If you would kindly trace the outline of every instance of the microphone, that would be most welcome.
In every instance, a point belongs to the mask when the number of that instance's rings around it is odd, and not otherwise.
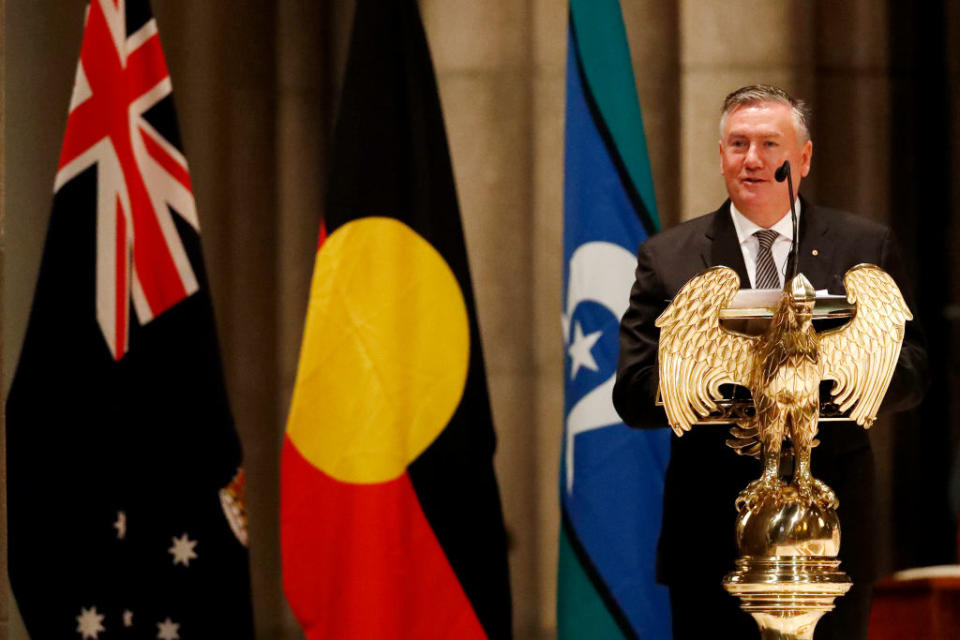
[[[790,173],[790,166],[789,161],[785,161],[775,172],[775,178],[777,182],[783,182]]]
[[[784,287],[788,288],[790,283],[797,273],[797,262],[799,238],[798,237],[798,224],[795,206],[795,197],[792,182],[792,178],[789,161],[785,161],[775,172],[775,178],[777,182],[783,182],[786,178],[791,211],[793,235],[791,250],[788,257],[786,274],[784,281]]]

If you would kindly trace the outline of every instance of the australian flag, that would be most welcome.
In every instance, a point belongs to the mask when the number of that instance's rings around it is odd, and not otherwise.
[[[641,116],[618,0],[571,0],[567,69],[564,216],[564,243],[565,421],[560,483],[562,522],[560,538],[558,601],[558,638],[667,640],[671,629],[667,591],[654,580],[655,549],[661,521],[663,478],[669,453],[669,430],[638,431],[624,425],[614,410],[612,396],[618,353],[618,325],[629,301],[638,244],[658,227],[653,188]]]
[[[55,183],[53,207],[27,332],[7,404],[10,580],[30,637],[108,640],[115,638],[253,638],[241,449],[227,401],[190,177],[177,129],[170,78],[147,0],[93,0],[87,9],[83,41]]]

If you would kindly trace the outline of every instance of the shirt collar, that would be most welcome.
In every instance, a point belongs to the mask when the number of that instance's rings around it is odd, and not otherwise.
[[[752,239],[755,232],[764,229],[750,220],[740,212],[737,209],[732,201],[730,203],[730,212],[737,234],[740,245]],[[790,212],[788,209],[777,223],[770,228],[777,232],[791,242],[793,237],[793,227]],[[798,221],[800,216],[802,207],[799,198],[795,201]]]

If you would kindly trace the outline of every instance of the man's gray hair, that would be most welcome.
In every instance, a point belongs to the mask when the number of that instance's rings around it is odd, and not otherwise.
[[[805,102],[793,97],[781,88],[769,85],[750,85],[738,89],[726,96],[723,105],[720,123],[720,132],[722,137],[726,119],[729,114],[743,107],[772,102],[784,104],[792,108],[796,131],[801,143],[810,140],[809,124],[811,117],[809,108]]]

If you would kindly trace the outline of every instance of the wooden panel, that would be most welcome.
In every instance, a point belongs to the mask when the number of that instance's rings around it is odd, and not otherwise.
[[[880,581],[876,586],[868,634],[869,640],[899,640],[906,638],[921,640],[955,640],[960,630],[960,577],[943,577],[903,581],[887,580]]]

